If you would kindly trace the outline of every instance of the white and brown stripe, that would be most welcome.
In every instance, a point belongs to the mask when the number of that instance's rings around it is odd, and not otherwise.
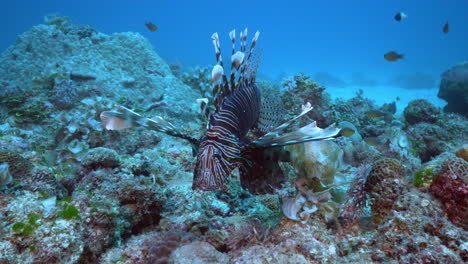
[[[254,76],[250,76],[246,79],[243,75],[246,71],[251,73],[256,71],[248,70],[249,66],[243,58],[235,60],[231,56],[231,71],[229,83],[223,72],[223,83],[214,85],[215,104],[216,110],[210,119],[209,127],[205,134],[200,141],[200,144],[194,176],[193,189],[212,190],[222,187],[225,188],[227,180],[233,169],[239,166],[241,158],[241,145],[244,140],[247,133],[257,122],[260,110],[260,92],[254,81]],[[216,32],[212,37],[216,55],[217,65],[223,66],[218,34]],[[247,28],[240,35],[240,52],[245,52],[246,48]],[[230,31],[230,36],[232,44],[232,56],[237,55],[235,49],[235,31]],[[257,32],[254,37],[247,58],[250,59],[259,33]],[[241,69],[239,77],[236,84],[236,76],[239,69]],[[219,86],[223,87],[222,91]]]

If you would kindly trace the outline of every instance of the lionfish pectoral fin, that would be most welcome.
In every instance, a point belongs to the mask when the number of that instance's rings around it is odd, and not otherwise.
[[[312,141],[316,141],[329,140],[339,137],[341,129],[337,128],[332,125],[324,129],[318,128],[315,121],[310,124],[298,129],[295,131],[273,137],[268,136],[268,134],[251,143],[254,146],[270,147],[291,145],[294,144],[298,144]]]
[[[281,188],[283,184],[287,179],[279,165],[278,161],[285,161],[289,159],[289,153],[281,148],[270,148],[266,149],[262,148],[250,148],[248,154],[244,154],[244,157],[239,168],[241,186],[254,194],[270,194]]]
[[[306,103],[308,104],[303,105],[301,114],[287,121],[268,133],[256,140],[251,143],[252,146],[264,147],[287,146],[285,145],[297,144],[312,141],[329,140],[340,136],[340,129],[335,127],[334,125],[328,127],[324,129],[322,129],[317,126],[315,121],[294,131],[288,133],[284,133],[287,127],[289,127],[292,123],[312,110],[310,103]]]
[[[174,125],[159,116],[153,119],[147,118],[123,106],[115,105],[119,112],[109,111],[105,111],[100,114],[100,117],[104,127],[109,130],[121,130],[126,129],[132,127],[137,127],[139,126],[146,127],[153,130],[167,134],[171,136],[178,137],[187,140],[194,145],[198,145],[198,140],[177,130]]]

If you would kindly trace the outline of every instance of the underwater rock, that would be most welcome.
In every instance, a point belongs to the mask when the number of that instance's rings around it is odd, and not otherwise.
[[[194,236],[189,233],[178,231],[173,231],[163,232],[151,231],[136,235],[131,237],[121,245],[109,249],[100,259],[99,263],[106,264],[120,263],[129,264],[163,264],[167,263],[171,254],[175,249],[192,241]]]
[[[208,67],[196,67],[184,72],[180,78],[183,82],[194,89],[199,91],[202,97],[208,97],[208,98],[212,97],[211,84],[212,83],[211,78],[211,69]]]
[[[409,138],[411,145],[411,151],[415,154],[420,158],[422,162],[426,162],[430,160],[434,157],[442,153],[451,149],[450,142],[453,138],[446,129],[434,124],[422,123],[418,123],[411,126],[406,129],[407,134]]]
[[[196,241],[189,244],[180,247],[173,251],[167,263],[176,264],[196,263],[203,264],[225,264],[229,263],[229,257],[222,253],[216,250],[213,246],[208,243],[199,241]]]
[[[49,263],[53,264],[66,263],[78,263],[79,256],[83,253],[83,249],[86,239],[83,232],[83,226],[77,218],[65,219],[59,216],[64,209],[63,202],[59,202],[51,207],[44,203],[48,198],[38,192],[23,191],[7,198],[4,195],[0,196],[0,215],[2,215],[0,238],[0,263]]]
[[[53,90],[54,88],[54,94],[50,97],[51,102],[55,105],[57,109],[61,110],[65,110],[73,108],[75,104],[79,99],[79,94],[78,89],[71,80],[63,80],[60,82],[55,84]]]
[[[451,68],[451,69],[442,74],[442,78],[437,96],[442,99],[446,100],[448,104],[444,107],[444,111],[449,112],[457,113],[462,115],[468,118],[468,104],[467,100],[468,96],[468,62],[464,62]]]
[[[410,124],[414,124],[422,122],[430,123],[434,123],[438,118],[439,112],[437,108],[428,101],[424,99],[417,99],[419,100],[414,100],[408,103],[403,113],[406,121]]]
[[[70,73],[70,79],[73,81],[87,81],[96,80],[97,78],[96,76],[91,73],[86,73],[74,71],[73,71],[71,72]]]
[[[188,116],[186,120],[194,121],[196,114],[196,105],[192,103],[199,97],[198,91],[192,89],[173,76],[169,67],[155,52],[150,42],[140,34],[130,32],[107,35],[88,28],[74,25],[69,18],[55,15],[52,20],[47,20],[46,24],[35,26],[30,30],[18,36],[16,43],[5,50],[0,58],[0,75],[9,85],[26,89],[37,87],[41,91],[37,96],[47,101],[46,95],[54,84],[63,81],[72,81],[79,85],[77,91],[79,95],[94,94],[104,94],[116,101],[126,98],[138,103],[139,107],[151,103],[155,97],[165,93],[165,103],[172,106],[168,114],[183,113],[182,117]],[[59,102],[60,94],[66,92],[58,92],[55,101],[59,108],[70,108],[70,102],[75,102],[76,98],[71,96],[64,102]],[[122,77],[131,76],[131,82],[122,83]],[[156,69],[159,74],[153,74],[147,69]]]
[[[74,204],[81,213],[81,218],[83,219],[84,233],[88,239],[83,249],[84,253],[81,257],[81,261],[85,263],[95,263],[104,251],[113,246],[115,242],[139,233],[143,230],[159,223],[164,202],[164,198],[160,189],[156,186],[152,184],[152,180],[147,177],[138,177],[128,172],[116,171],[112,172],[106,169],[99,169],[89,172],[82,172],[72,194]]]
[[[387,216],[378,228],[378,232],[375,237],[375,245],[378,250],[374,250],[373,259],[380,262],[391,263],[391,261],[398,261],[398,263],[464,263],[467,259],[467,249],[463,245],[466,241],[467,232],[451,224],[444,216],[442,205],[428,194],[422,193],[418,191],[412,191],[404,193],[397,199],[393,205],[392,210]]]
[[[87,154],[82,163],[85,168],[89,168],[93,169],[98,168],[112,168],[116,167],[120,165],[120,159],[118,153],[114,150],[102,147],[98,147],[90,150]]]
[[[334,141],[343,151],[343,160],[345,164],[348,164],[354,167],[358,167],[364,162],[370,160],[375,160],[377,156],[382,155],[376,147],[372,146],[365,142],[355,126],[349,122],[343,121],[339,123],[338,127],[349,127],[353,129],[356,129],[354,134],[348,137],[343,137],[339,138]]]

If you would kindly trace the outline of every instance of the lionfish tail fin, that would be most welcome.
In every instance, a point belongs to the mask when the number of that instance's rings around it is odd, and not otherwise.
[[[330,140],[335,138],[341,136],[340,129],[332,125],[324,129],[318,127],[315,121],[294,131],[287,133],[283,133],[291,124],[307,113],[312,110],[310,103],[306,103],[308,104],[302,106],[302,112],[297,116],[287,121],[276,128],[272,131],[259,138],[259,139],[251,143],[252,146],[261,147],[266,147],[283,146],[302,143],[312,141]]]
[[[117,105],[116,104],[117,112],[113,111],[107,111],[101,112],[100,117],[103,127],[108,130],[122,130],[127,129],[133,127],[144,127],[176,137],[182,138],[187,140],[193,144],[197,144],[198,140],[177,130],[174,125],[159,116],[153,119],[147,118],[123,106]]]
[[[236,51],[236,31],[232,30],[229,34],[232,43],[231,64],[229,78],[226,76],[221,51],[219,37],[217,32],[212,35],[212,39],[215,51],[217,63],[212,70],[212,80],[214,103],[217,109],[221,105],[225,97],[240,87],[240,85],[246,82],[254,82],[259,63],[252,63],[252,57],[259,35],[259,31],[256,32],[253,38],[248,53],[247,50],[247,27],[245,30],[240,32],[240,50]]]

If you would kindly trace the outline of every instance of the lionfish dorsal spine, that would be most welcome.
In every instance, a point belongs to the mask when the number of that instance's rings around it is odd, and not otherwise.
[[[251,67],[250,65],[252,58],[252,54],[253,54],[256,43],[259,37],[260,32],[258,31],[257,30],[252,40],[248,54],[246,60],[245,58],[245,63],[243,63],[240,76],[241,80],[239,80],[238,84],[240,84],[243,79],[246,78],[248,82],[253,82],[255,77],[257,67]],[[244,53],[246,49],[246,36],[244,38]],[[246,31],[245,31],[245,35],[248,32]],[[247,72],[248,69],[251,72]]]
[[[227,78],[224,71],[224,67],[222,58],[222,54],[220,44],[219,37],[217,32],[215,32],[212,36],[213,43],[215,50],[215,52],[217,63],[215,66],[216,70],[220,73],[220,75],[217,79],[213,79],[214,88],[213,89],[213,94],[219,93],[220,88],[222,88],[221,94],[228,94],[230,91],[230,89]],[[222,79],[222,83],[218,83],[218,79]],[[215,97],[216,102],[218,98]]]
[[[235,87],[235,83],[236,71],[233,70],[235,66],[234,56],[236,51],[235,50],[235,44],[236,36],[235,30],[233,30],[229,32],[229,34],[231,41],[232,45],[231,64],[230,83],[231,87]]]
[[[210,109],[209,111],[208,105],[209,99],[207,98],[197,98],[196,101],[200,108],[202,115],[203,115],[207,118],[208,118],[210,114]]]
[[[248,54],[246,53],[247,49],[247,36],[248,30],[246,27],[240,34],[239,40],[240,42],[240,50],[236,51],[236,30],[229,31],[229,35],[232,45],[230,74],[228,79],[225,73],[218,33],[212,35],[213,44],[215,49],[216,58],[217,62],[212,71],[213,91],[214,103],[217,108],[221,105],[225,97],[237,89],[245,82],[253,82],[256,74],[256,68],[254,69],[249,65],[251,60],[255,45],[259,36],[259,31],[256,32],[252,40]]]

